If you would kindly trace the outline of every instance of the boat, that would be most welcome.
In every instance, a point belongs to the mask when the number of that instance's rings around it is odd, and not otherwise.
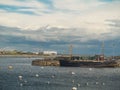
[[[100,59],[100,57],[98,61],[98,59],[94,60],[82,60],[78,58],[80,57],[73,56],[72,57],[68,58],[70,57],[61,57],[59,60],[60,66],[69,67],[84,67],[95,68],[93,67],[97,68],[108,67],[120,67],[120,60],[108,60]],[[101,56],[102,58],[104,57],[102,56]]]
[[[112,60],[105,60],[104,53],[104,44],[103,46],[104,42],[102,45],[102,54],[100,55],[95,55],[94,59],[81,59],[81,57],[77,56],[73,56],[72,53],[72,46],[70,46],[70,55],[67,57],[64,56],[59,58],[59,60],[60,66],[69,67],[87,67],[92,68],[90,67],[94,68],[93,67],[97,68],[98,66],[98,68],[107,67],[120,67],[120,60],[114,60],[116,59]]]
[[[43,66],[56,66],[71,67],[82,67],[95,68],[93,67],[98,68],[102,68],[107,67],[105,68],[110,67],[108,68],[112,67],[110,68],[115,67],[120,67],[120,58],[118,59],[106,59],[104,55],[104,49],[102,49],[102,54],[98,55],[95,55],[91,57],[91,56],[88,58],[83,58],[83,56],[76,55],[72,55],[72,45],[70,49],[70,54],[68,55],[64,54],[51,59],[46,59],[40,60],[42,59],[34,60],[32,61],[32,65]]]

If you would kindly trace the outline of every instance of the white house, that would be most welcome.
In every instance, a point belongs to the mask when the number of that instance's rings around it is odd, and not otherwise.
[[[46,55],[57,55],[57,52],[55,51],[43,51],[43,54]]]

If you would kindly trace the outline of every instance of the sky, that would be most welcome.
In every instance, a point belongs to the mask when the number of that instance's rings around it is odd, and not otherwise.
[[[0,50],[11,50],[32,51],[36,52],[41,51],[52,50],[56,51],[60,53],[69,53],[69,46],[72,45],[73,47],[73,53],[76,54],[100,54],[101,52],[101,46],[103,41],[104,43],[104,53],[107,55],[120,55],[120,39],[119,41],[120,35],[120,0],[0,0]]]

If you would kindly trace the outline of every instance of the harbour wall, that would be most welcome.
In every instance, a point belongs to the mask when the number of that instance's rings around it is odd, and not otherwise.
[[[60,66],[60,64],[58,60],[33,60],[32,63],[33,66]]]
[[[38,59],[39,60],[33,60],[32,63],[33,66],[61,66],[60,63],[60,61],[58,60],[47,59],[43,60],[42,58],[42,60]],[[98,66],[98,67],[102,68],[101,67],[105,68],[114,67],[120,67],[120,60],[115,60],[117,61],[113,61],[106,63],[101,64],[103,65]],[[95,67],[93,66],[95,65],[91,66],[88,61],[85,61],[83,62],[89,64],[87,65],[88,66],[84,65],[83,66],[90,67]],[[81,60],[80,62],[79,60],[77,63],[81,63],[82,64]],[[77,66],[79,67],[83,67],[82,66],[82,65]],[[74,60],[73,62],[75,62]],[[92,63],[93,63],[93,62],[92,61]],[[71,66],[72,66],[72,65],[71,64]]]

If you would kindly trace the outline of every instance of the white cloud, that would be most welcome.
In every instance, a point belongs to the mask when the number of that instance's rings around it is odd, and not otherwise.
[[[59,9],[68,10],[72,10],[81,11],[91,8],[93,8],[102,4],[105,4],[102,2],[100,2],[97,0],[92,1],[94,0],[53,0],[53,1],[55,8]]]
[[[30,11],[34,13],[39,15],[42,14],[43,11],[49,11],[47,8],[49,7],[45,4],[41,2],[39,2],[36,0],[27,0],[23,1],[11,0],[1,0],[0,2],[1,6],[2,4],[5,5],[10,5],[12,8],[12,6],[16,7],[20,7],[19,8],[17,11],[27,11],[25,12]],[[23,8],[20,8],[21,6]],[[8,9],[9,11],[9,8]],[[13,9],[14,11],[14,8]]]
[[[23,1],[13,0],[0,0],[0,4],[7,5],[16,6],[27,7],[38,8],[40,9],[43,8],[41,9],[46,8],[46,5],[35,0],[27,0]]]
[[[47,31],[41,34],[36,34],[38,33],[32,34],[25,34],[25,35],[27,39],[42,40],[44,41],[49,40],[58,40],[58,41],[65,38],[66,37],[67,39],[65,40],[69,40],[69,38],[67,36],[79,37],[72,40],[88,41],[89,40],[100,40],[100,38],[110,39],[117,37],[119,37],[118,32],[117,34],[114,27],[114,30],[111,30],[111,26],[109,26],[107,21],[105,20],[120,20],[120,14],[119,10],[120,6],[120,2],[116,2],[108,3],[99,2],[99,0],[94,0],[96,1],[90,0],[65,0],[53,0],[53,5],[55,9],[53,11],[51,8],[52,13],[44,13],[40,11],[48,11],[51,9],[48,9],[46,5],[37,1],[33,0],[27,0],[26,2],[22,2],[13,0],[1,0],[0,3],[2,4],[19,6],[32,7],[29,9],[20,9],[20,11],[32,11],[39,15],[31,15],[9,12],[2,10],[0,10],[0,25],[8,26],[13,27],[18,27],[22,29],[20,30],[36,30],[43,26],[50,25],[50,27],[57,27],[55,30],[51,30],[51,28],[43,28],[48,30]],[[61,27],[64,29],[58,29],[58,27]],[[75,30],[70,28],[78,28]]]

